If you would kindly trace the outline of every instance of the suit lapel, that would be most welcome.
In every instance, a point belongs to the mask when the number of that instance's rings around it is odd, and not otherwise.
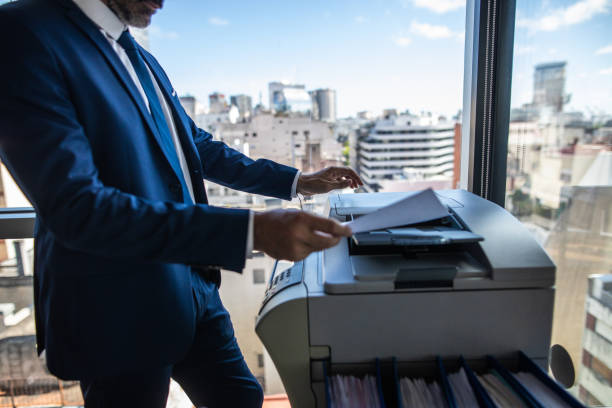
[[[171,109],[180,138],[184,149],[190,153],[197,155],[192,139],[188,137],[189,131],[188,125],[185,121],[180,113],[177,105],[180,104],[178,97],[172,87],[161,74],[160,76],[158,65],[147,52],[141,52],[146,62],[157,82],[167,102]]]
[[[145,60],[160,88],[171,110],[177,130],[185,154],[188,160],[198,162],[198,164],[200,159],[192,139],[188,136],[190,132],[188,125],[183,117],[180,113],[178,105],[180,104],[178,97],[172,87],[162,75],[160,75],[158,66],[150,55],[146,52],[141,53]],[[194,163],[190,163],[193,168],[197,168]]]
[[[182,148],[191,171],[192,184],[196,198],[200,197],[201,202],[208,203],[204,187],[202,175],[201,160],[194,143],[192,137],[190,137],[191,131],[190,127],[180,107],[180,102],[176,93],[157,62],[147,51],[141,52],[146,62],[162,92],[164,97],[172,112],[176,129],[179,136]]]
[[[170,164],[171,162],[161,142],[161,138],[152,117],[147,108],[141,95],[125,67],[100,30],[74,5],[69,5],[67,12],[69,18],[86,34],[99,50],[111,67],[140,112],[142,117],[170,166],[181,181],[183,174],[176,174],[176,170]]]

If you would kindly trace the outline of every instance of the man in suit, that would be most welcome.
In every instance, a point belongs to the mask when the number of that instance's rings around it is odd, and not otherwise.
[[[253,248],[280,259],[300,260],[310,253],[335,245],[351,231],[334,221],[297,211],[279,210],[259,213],[208,206],[203,178],[242,191],[289,199],[298,192],[309,195],[362,184],[352,169],[330,168],[309,175],[267,160],[254,161],[212,138],[210,134],[198,128],[183,110],[167,76],[154,57],[135,43],[126,26],[145,27],[164,0],[22,0],[0,7],[0,157],[36,210],[34,297],[39,351],[45,350],[49,371],[62,378],[80,380],[87,407],[165,407],[170,377],[180,383],[196,406],[221,407],[259,407],[263,393],[246,365],[235,340],[231,321],[219,298],[220,267],[240,272]]]

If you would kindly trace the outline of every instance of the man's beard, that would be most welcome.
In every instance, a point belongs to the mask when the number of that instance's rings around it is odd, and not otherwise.
[[[153,9],[146,3],[157,5],[160,9],[163,5],[163,0],[106,0],[106,3],[111,10],[127,25],[139,28],[146,28],[151,22],[151,17],[157,11]]]

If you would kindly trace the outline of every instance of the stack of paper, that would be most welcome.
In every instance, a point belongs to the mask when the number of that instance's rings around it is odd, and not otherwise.
[[[478,407],[478,403],[468,379],[463,368],[461,368],[458,372],[448,375],[448,379],[458,408],[467,408]]]
[[[367,375],[363,378],[351,376],[335,375],[330,378],[331,391],[330,392],[331,402],[330,406],[333,408],[380,408],[380,400],[375,377]]]
[[[442,204],[431,188],[409,196],[399,201],[370,213],[357,218],[344,224],[350,227],[353,233],[358,233],[387,228],[417,224],[426,222],[445,217],[449,215],[447,208]]]
[[[515,393],[513,389],[499,379],[495,373],[488,373],[477,377],[491,398],[499,408],[525,408],[527,407],[520,397]]]
[[[428,383],[423,379],[418,379],[402,378],[400,381],[400,392],[402,400],[402,405],[405,407],[423,408],[436,407],[443,407],[447,406],[442,390],[437,382]]]

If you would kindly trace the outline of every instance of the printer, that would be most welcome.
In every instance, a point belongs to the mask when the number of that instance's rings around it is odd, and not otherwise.
[[[502,207],[464,190],[442,190],[434,192],[448,211],[447,217],[421,224],[355,234],[332,248],[313,254],[285,269],[275,266],[256,324],[256,331],[274,362],[293,407],[325,407],[325,376],[335,373],[360,375],[371,371],[376,358],[394,358],[402,369],[427,371],[439,355],[442,359],[462,356],[469,361],[478,361],[488,355],[504,358],[520,351],[542,368],[547,368],[553,314],[555,265],[523,225]],[[346,222],[407,197],[414,192],[330,195],[327,203],[329,216],[341,222]]]

